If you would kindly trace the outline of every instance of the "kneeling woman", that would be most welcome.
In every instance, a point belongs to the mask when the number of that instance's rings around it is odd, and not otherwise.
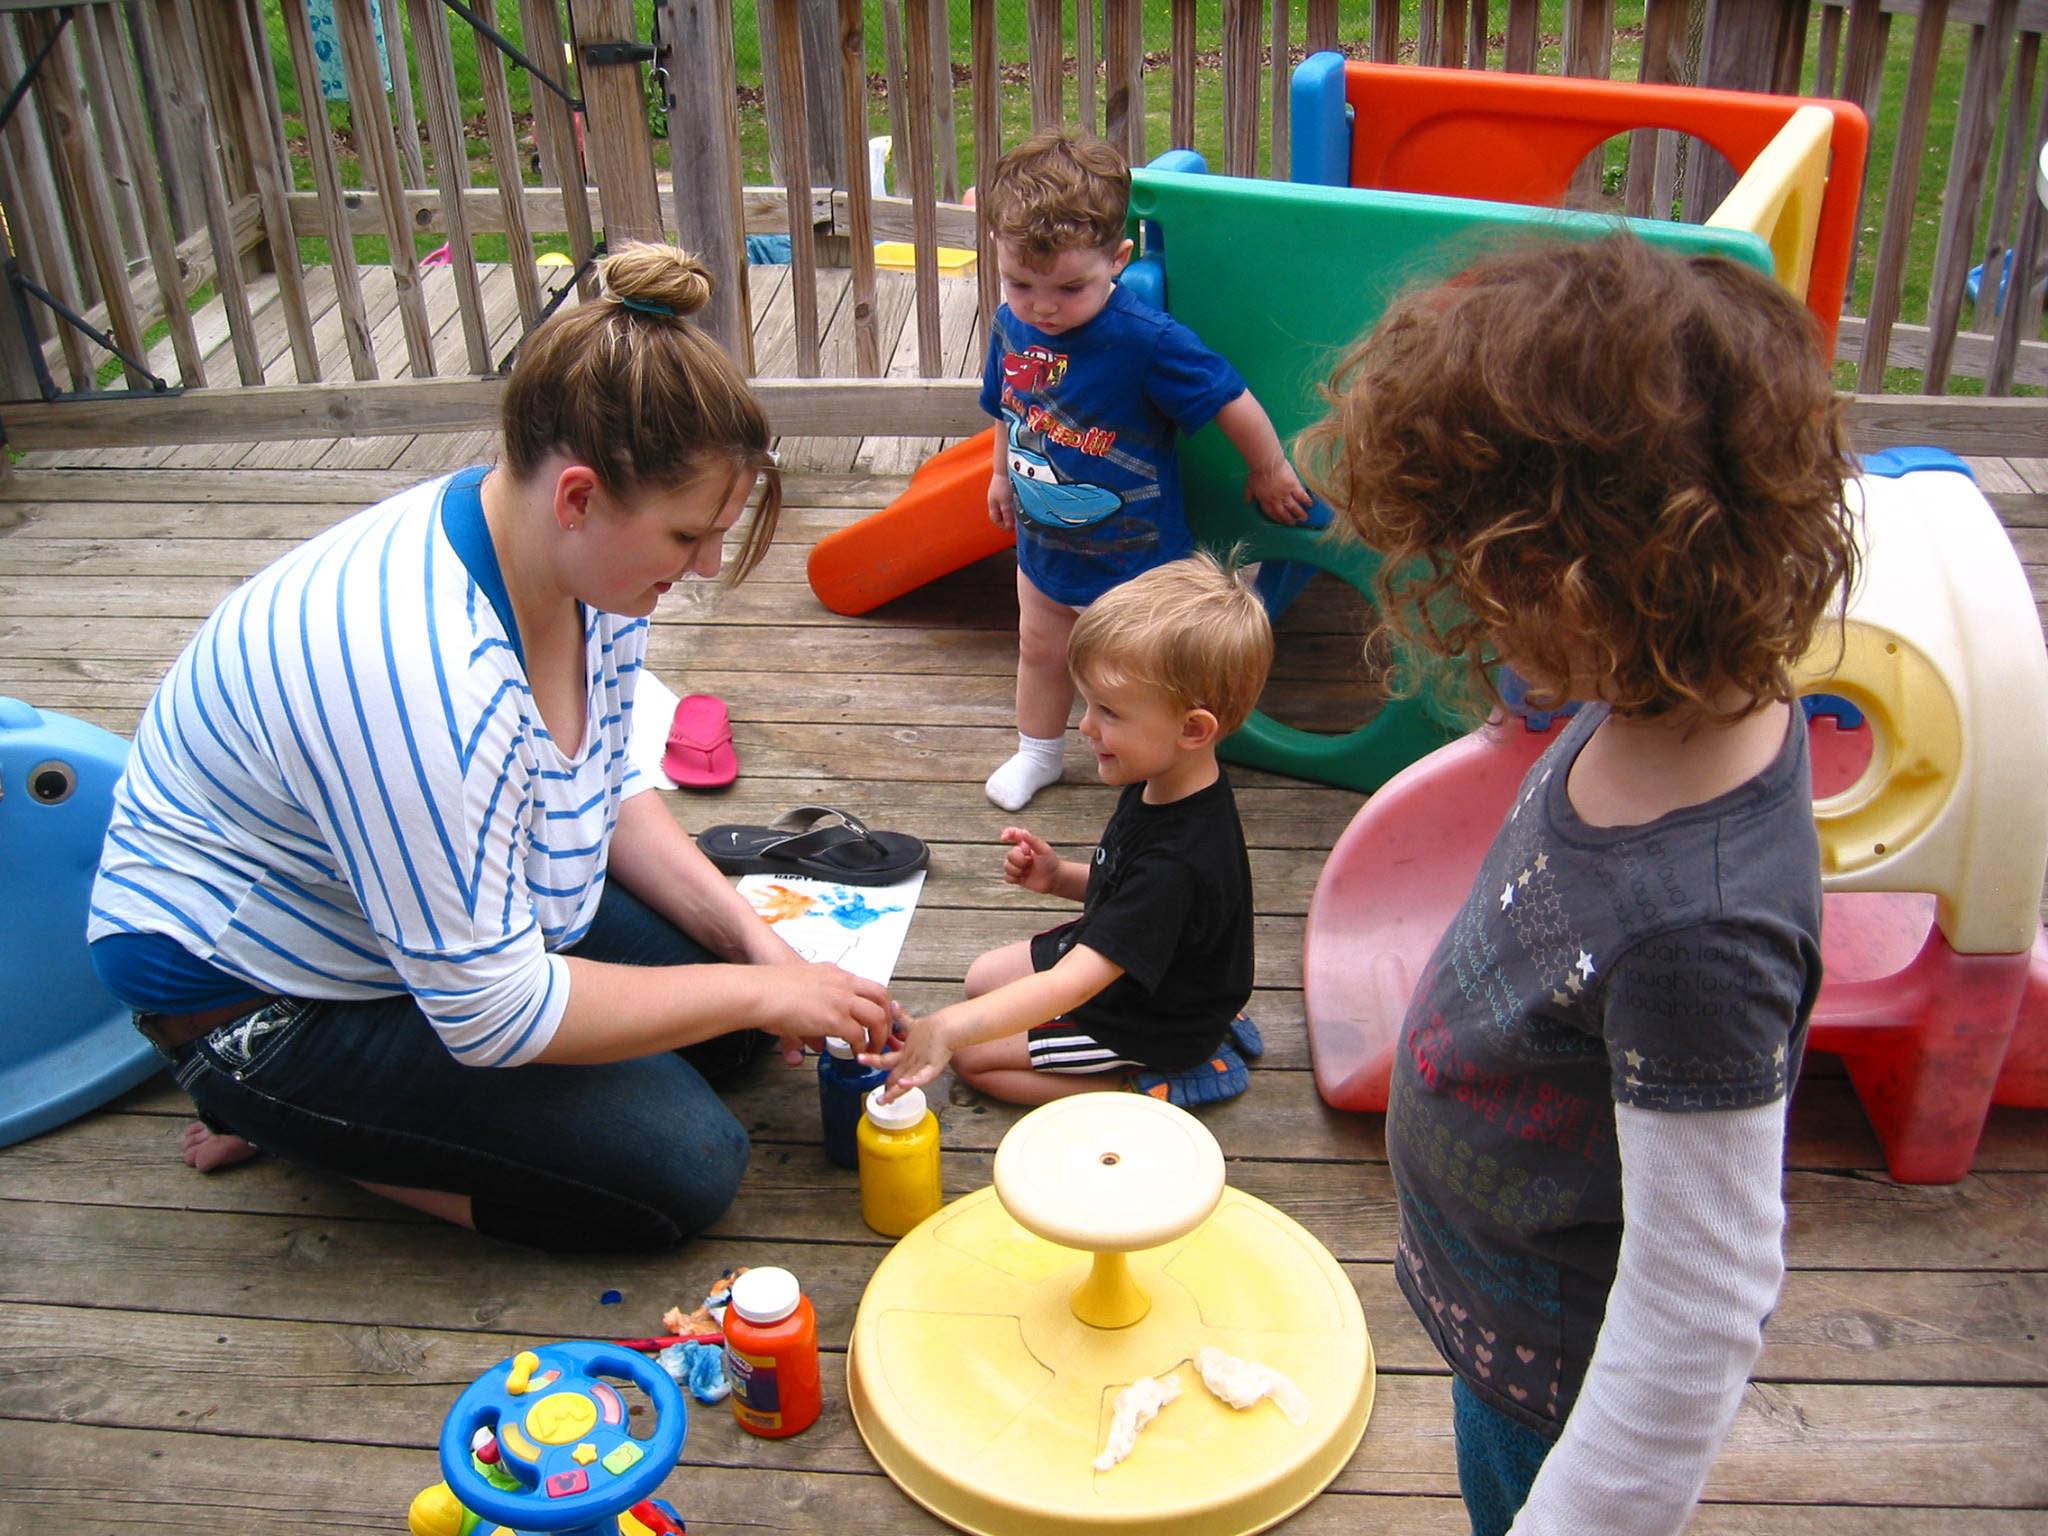
[[[634,692],[656,603],[675,580],[719,573],[723,543],[760,479],[764,492],[735,564],[742,576],[767,546],[781,503],[764,414],[727,358],[687,317],[709,297],[708,274],[682,252],[653,245],[626,247],[603,263],[604,298],[558,314],[527,342],[504,396],[502,461],[406,490],[321,534],[239,588],[208,619],[161,684],[140,725],[103,851],[88,930],[96,967],[166,1056],[206,1122],[187,1131],[186,1161],[217,1167],[258,1148],[360,1181],[383,1194],[495,1236],[557,1250],[672,1245],[715,1219],[732,1200],[747,1159],[747,1136],[710,1085],[745,1063],[767,1031],[785,1044],[832,1034],[875,1049],[887,1038],[887,995],[876,985],[797,957],[712,868],[626,759]]]

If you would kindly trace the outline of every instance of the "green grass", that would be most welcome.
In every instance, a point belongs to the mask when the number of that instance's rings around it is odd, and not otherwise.
[[[1958,24],[1947,27],[1910,228],[1899,319],[1917,323],[1925,319],[1947,170],[1971,29]],[[1904,15],[1895,18],[1885,68],[1885,81],[1866,180],[1865,209],[1851,308],[1859,313],[1867,309],[1915,23]],[[755,5],[741,0],[734,7],[736,73],[745,99],[739,111],[743,173],[750,185],[772,181],[767,128],[759,96],[761,62]],[[451,15],[451,53],[469,132],[466,146],[472,183],[490,185],[495,179],[483,133],[475,35]],[[1219,69],[1196,73],[1196,147],[1216,166],[1222,157],[1222,89]],[[1612,77],[1629,81],[1639,73],[1642,0],[1616,0]],[[276,0],[265,0],[273,59],[288,120],[301,117],[297,88]],[[1160,68],[1146,74],[1147,144],[1154,153],[1169,145],[1170,76]],[[1028,55],[1022,0],[1010,0],[998,13],[998,57],[1005,66],[1020,66]],[[998,91],[1003,142],[1013,143],[1029,129],[1029,93],[1020,81]],[[954,94],[960,183],[973,180],[972,101],[964,83]],[[1539,54],[1539,71],[1558,71],[1564,0],[1543,0],[1539,30],[1550,42]],[[1146,0],[1143,39],[1148,52],[1163,53],[1170,44],[1169,0]],[[956,65],[969,64],[969,0],[947,0]],[[869,74],[881,75],[884,34],[880,0],[866,0]],[[530,87],[524,71],[507,66],[513,109],[530,148]],[[1340,0],[1340,36],[1362,39],[1369,31],[1367,0]],[[1208,51],[1220,43],[1220,6],[1198,10],[1197,47]],[[1626,170],[1627,141],[1616,138],[1606,150],[1608,186],[1617,186]],[[870,133],[890,132],[888,104],[880,92],[870,92]],[[1816,7],[1808,41],[1805,86],[1811,90],[1816,66],[1820,8]],[[329,127],[346,134],[350,114],[344,103],[325,104]],[[358,260],[386,260],[384,241],[358,238]],[[294,173],[301,189],[312,185],[302,141],[295,144]],[[502,236],[478,239],[479,257],[500,260],[506,252]],[[651,35],[653,0],[634,0],[641,37]],[[502,27],[515,42],[522,42],[515,6],[500,5]],[[1063,97],[1070,119],[1079,117],[1079,83],[1069,75]],[[345,185],[361,185],[360,167],[352,154],[343,154],[341,175]],[[1505,17],[1496,13],[1490,64],[1500,65]],[[302,254],[309,263],[327,260],[325,242],[306,240]],[[1404,7],[1403,36],[1412,41],[1418,28],[1413,0]],[[1296,0],[1291,32],[1298,41],[1305,30],[1305,0]],[[1899,388],[1920,389],[1918,376],[1894,369]],[[1949,387],[1964,393],[1982,387],[1957,375]],[[1259,164],[1267,169],[1271,150],[1262,127]],[[387,26],[406,8],[384,0]],[[564,239],[555,236],[538,242],[543,249],[567,249]],[[656,141],[657,164],[667,167],[668,144]],[[422,253],[440,243],[436,236],[421,239]],[[2002,144],[1994,144],[1990,164],[1995,170]],[[1270,123],[1270,101],[1262,101],[1262,117]]]

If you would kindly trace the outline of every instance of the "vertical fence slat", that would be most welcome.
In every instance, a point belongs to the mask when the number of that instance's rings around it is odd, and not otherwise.
[[[43,141],[40,123],[30,103],[25,102],[17,110],[0,145],[9,164],[11,186],[6,201],[9,209],[23,209],[23,216],[10,219],[10,231],[27,274],[74,311],[85,307],[58,207],[50,155]],[[55,334],[71,388],[78,390],[92,388],[95,374],[81,333],[33,303],[31,313]],[[0,68],[10,80],[19,80],[26,71],[26,56],[18,45],[14,21],[0,15]]]
[[[1289,87],[1291,52],[1291,0],[1271,0],[1270,57],[1271,127],[1268,158],[1269,174],[1276,179],[1287,179],[1290,155],[1291,131],[1291,94]],[[1454,4],[1462,4],[1464,0],[1450,0]]]
[[[1664,84],[1676,80],[1682,67],[1687,32],[1688,0],[1647,0],[1639,77],[1644,84]],[[1662,141],[1669,136],[1659,130],[1644,129],[1632,135],[1624,197],[1624,212],[1634,217],[1669,216],[1670,190],[1666,186],[1661,204],[1657,199],[1657,172],[1664,149]]]
[[[395,137],[378,76],[377,56],[368,0],[337,0],[335,13],[350,93],[350,116],[366,181],[378,193],[389,249],[389,258],[408,358],[416,378],[435,375],[433,345],[420,284],[420,271],[403,195],[404,178]]]
[[[800,377],[817,377],[821,372],[815,236],[811,213],[809,131],[802,119],[805,99],[802,50],[796,45],[800,23],[796,0],[768,0],[782,45],[773,49],[767,80],[767,107],[772,143],[783,170],[789,233],[792,247],[790,280],[792,320],[798,371]],[[926,31],[911,30],[912,54],[929,60]]]
[[[1074,25],[1079,99],[1079,125],[1084,132],[1098,133],[1097,99],[1098,95],[1098,46],[1100,38],[1094,0],[1076,0]]]
[[[1890,214],[1883,223],[1869,302],[1857,387],[1863,393],[1881,393],[1892,328],[1898,317],[1905,255],[1912,221],[1898,212],[1914,207],[1949,0],[1923,0],[1915,25],[1915,36],[1885,204]]]
[[[1467,67],[1474,70],[1487,69],[1490,38],[1490,24],[1488,0],[1470,0],[1470,22],[1467,47]]]
[[[608,249],[615,250],[628,241],[663,241],[664,233],[644,97],[643,66],[637,62],[592,63],[586,53],[579,57],[577,73],[586,117],[586,155],[598,193]],[[570,0],[578,48],[638,40],[632,0]],[[793,43],[799,34],[793,24],[788,37]],[[793,126],[801,133],[806,126],[800,121]],[[808,207],[808,174],[804,204]],[[784,50],[800,57],[800,49]]]
[[[1440,60],[1445,67],[1461,68],[1466,66],[1466,0],[1445,0],[1441,25]]]
[[[75,214],[74,239],[106,305],[112,337],[131,358],[143,356],[142,329],[130,293],[112,203],[92,152],[95,146],[69,53],[61,44],[49,53],[35,86],[46,142],[52,147],[59,194]],[[28,14],[24,43],[36,47],[56,32],[57,22],[47,15]],[[125,363],[122,370],[132,388],[144,384],[143,374]]]
[[[235,203],[254,192],[246,148],[240,135],[226,131],[239,114],[235,95],[240,79],[239,73],[229,71],[222,33],[226,17],[218,0],[206,0],[196,5],[190,0],[175,0],[181,17],[180,28],[189,38],[197,65],[198,79],[208,95],[215,123],[222,131],[222,136],[208,141],[205,152],[220,163],[225,195]],[[267,261],[267,251],[249,250],[242,258],[247,272],[254,273]]]
[[[392,115],[398,127],[398,149],[406,176],[406,186],[427,187],[418,113],[413,95],[403,27],[396,4],[381,5],[384,44],[392,83],[391,99]]]
[[[695,251],[713,275],[712,293],[698,320],[745,372],[752,375],[756,364],[750,322],[750,284],[746,260],[742,180],[735,81],[731,0],[667,0],[667,23],[662,32],[670,50],[668,69],[676,104],[671,116],[670,196],[681,244]],[[849,159],[865,164],[865,137],[849,149]],[[694,145],[696,153],[674,153],[677,144]]]
[[[488,374],[492,367],[474,246],[464,195],[471,181],[448,27],[449,12],[436,0],[409,0],[414,50],[419,65],[429,138],[435,156],[433,179],[438,186],[469,368],[474,375]]]
[[[305,275],[288,208],[290,166],[278,157],[278,138],[267,121],[269,94],[258,81],[271,64],[266,40],[251,32],[247,8],[234,3],[228,7],[224,42],[231,50],[226,59],[241,85],[235,93],[252,177],[272,262],[278,275],[279,293],[297,380],[302,383],[317,382],[322,376],[308,304]]]
[[[1418,0],[1415,63],[1428,67],[1437,66],[1441,60],[1438,20],[1438,0]]]
[[[296,76],[310,164],[327,241],[344,342],[356,380],[377,378],[377,365],[359,277],[353,237],[348,224],[311,35],[305,0],[283,0],[281,9]]]
[[[1827,97],[1836,95],[1844,12],[1841,5],[1829,3],[1823,5],[1816,49],[1814,92],[1816,96]]]
[[[905,92],[905,58],[902,34],[902,0],[882,0],[881,9],[884,28],[884,61],[892,161],[899,163],[902,156],[906,154],[908,142],[904,103]],[[900,187],[900,172],[897,179]]]
[[[930,8],[929,46],[934,77],[935,147],[940,195],[948,201],[959,201],[961,190],[949,8],[945,0],[937,0]],[[849,145],[849,154],[864,150],[864,134],[859,146]]]
[[[1123,151],[1130,164],[1141,165],[1144,161],[1144,91],[1142,77],[1142,43],[1140,0],[1103,0],[1104,57],[1106,84],[1104,111],[1104,137]],[[1174,47],[1175,90],[1179,90],[1180,50]],[[1193,0],[1174,0],[1176,26],[1181,6],[1192,8]]]
[[[1580,78],[1606,79],[1611,73],[1614,14],[1613,0],[1566,0],[1563,41],[1565,74]],[[1593,150],[1575,171],[1568,190],[1567,203],[1576,206],[1594,206],[1603,193],[1605,156],[1604,145]]]
[[[148,137],[146,119],[128,54],[122,43],[116,13],[108,7],[95,7],[89,14],[90,31],[84,37],[88,61],[98,60],[96,77],[104,80],[108,99],[133,172],[146,187],[158,185],[157,158]],[[204,386],[204,369],[186,301],[186,288],[164,202],[155,197],[143,197],[137,210],[182,383],[188,387]]]
[[[174,136],[187,163],[197,169],[207,230],[215,261],[215,280],[227,319],[238,378],[245,385],[261,384],[264,371],[254,346],[252,317],[235,243],[223,169],[209,148],[220,141],[211,102],[204,87],[190,10],[182,0],[159,11],[146,4],[135,13],[141,19],[152,56],[167,66],[165,102]]]
[[[561,192],[573,259],[580,270],[592,253],[594,238],[585,178],[570,109],[553,91],[530,81],[529,95],[545,165],[551,164]],[[558,82],[573,79],[566,67],[558,0],[520,0],[526,56]],[[586,300],[597,292],[594,278],[586,275],[578,289]]]
[[[1060,126],[1063,119],[1063,13],[1059,0],[1026,0],[1026,8],[1032,125],[1033,131]]]
[[[1338,0],[1307,0],[1305,27],[1306,46],[1310,52],[1335,50],[1338,46]]]
[[[1852,0],[1847,15],[1847,30],[1840,96],[1861,106],[1872,126],[1878,123],[1892,15],[1883,9],[1879,0]],[[1850,247],[1847,280],[1852,290],[1862,242],[1858,241]],[[1858,229],[1862,228],[1862,207],[1867,203],[1868,187],[1859,191]]]
[[[1000,303],[1000,278],[986,213],[986,191],[1002,146],[997,95],[998,54],[996,32],[996,0],[970,0],[972,104],[977,195],[976,208],[977,274],[980,298],[977,332],[980,345],[985,346],[987,330]]]
[[[123,257],[132,259],[147,252],[136,192],[137,174],[113,106],[113,90],[100,44],[98,21],[109,17],[106,8],[97,6],[73,13],[73,27],[84,85],[84,100],[91,117],[101,163],[109,183]]]
[[[1533,73],[1535,69],[1539,31],[1540,13],[1539,0],[1508,0],[1508,14],[1503,67],[1508,72]]]
[[[2039,164],[2042,146],[2048,139],[2048,81],[2044,85],[2030,135],[2024,141],[2031,148],[2022,157],[2021,213],[2012,256],[2012,279],[2006,286],[2004,309],[2000,315],[1986,386],[1987,394],[2011,394],[2020,338],[2039,335],[2041,308],[2032,279],[2043,243],[2044,225],[2048,225],[2048,211],[2034,188],[2034,168]],[[1980,289],[1990,286],[1990,268]]]
[[[197,194],[188,189],[191,178],[175,149],[176,141],[163,100],[165,67],[145,46],[149,30],[144,24],[142,12],[155,8],[163,0],[125,0],[123,7],[138,64],[139,80],[152,142],[156,145],[159,168],[173,234],[182,240],[194,227],[198,216],[194,209]]]
[[[918,338],[918,367],[921,378],[940,377],[943,367],[939,318],[937,258],[937,225],[931,124],[931,53],[927,47],[911,48],[907,58],[906,124],[910,147],[903,173],[909,184],[913,207],[914,280]],[[912,38],[929,37],[929,0],[905,0],[904,17],[906,34]]]
[[[1929,349],[1922,390],[1931,395],[1944,393],[1962,308],[1989,155],[1996,122],[1996,105],[2003,87],[2006,54],[2011,47],[2018,0],[1991,0],[1985,24],[1973,27],[1942,207],[1945,211],[1929,292]]]
[[[2021,36],[1993,193],[1992,209],[1982,256],[1982,272],[1971,328],[1981,332],[1996,330],[1995,312],[2001,287],[1999,278],[2011,246],[2010,235],[2015,196],[2025,197],[2031,193],[2033,162],[2026,152],[2029,141],[2026,136],[2040,49],[2041,34],[2030,32]],[[2024,276],[2016,268],[2013,279],[2014,293],[2024,282]]]
[[[1197,45],[1197,0],[1173,0],[1170,19],[1171,31],[1170,49],[1171,71],[1170,104],[1171,148],[1190,148],[1194,147],[1196,130],[1195,89]]]
[[[1223,98],[1224,173],[1233,176],[1250,176],[1256,173],[1259,99],[1259,13],[1256,0],[1223,0],[1221,65]]]
[[[511,266],[522,331],[532,327],[538,320],[542,304],[523,192],[524,178],[503,58],[486,36],[475,34],[475,54],[492,165],[506,228],[508,261]]]
[[[857,373],[862,377],[879,377],[881,368],[868,158],[865,152],[867,128],[864,8],[861,0],[837,0],[841,58],[840,107],[843,137],[848,150],[845,159],[853,312],[853,338]]]
[[[1371,50],[1373,59],[1378,62],[1397,62],[1399,49],[1401,13],[1400,0],[1371,0],[1370,15]],[[1533,9],[1536,0],[1528,0]]]

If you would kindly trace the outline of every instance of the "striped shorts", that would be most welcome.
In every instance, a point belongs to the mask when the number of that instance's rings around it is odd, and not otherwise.
[[[1027,1037],[1028,1056],[1033,1069],[1042,1072],[1078,1075],[1094,1074],[1141,1068],[1145,1064],[1122,1056],[1070,1022],[1057,1019],[1051,1023],[1029,1029]]]

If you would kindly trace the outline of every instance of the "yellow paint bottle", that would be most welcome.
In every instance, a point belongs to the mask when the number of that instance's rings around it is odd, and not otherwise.
[[[892,1103],[881,1103],[879,1087],[867,1096],[856,1135],[863,1221],[880,1235],[900,1238],[942,1206],[940,1127],[920,1088],[908,1089]]]

